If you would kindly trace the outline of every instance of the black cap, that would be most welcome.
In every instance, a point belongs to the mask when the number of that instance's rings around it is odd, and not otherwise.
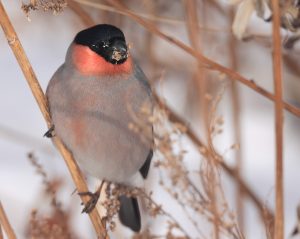
[[[92,50],[102,57],[107,61],[113,64],[120,64],[124,63],[127,59],[128,55],[128,48],[126,44],[125,37],[122,31],[118,28],[114,26],[106,24],[100,24],[84,30],[78,33],[73,41],[77,44],[88,46]]]

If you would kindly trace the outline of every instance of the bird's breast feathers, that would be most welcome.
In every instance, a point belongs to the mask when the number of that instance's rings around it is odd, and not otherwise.
[[[131,175],[135,174],[143,164],[152,146],[152,135],[143,136],[143,132],[152,132],[152,126],[148,120],[152,111],[152,101],[148,91],[143,83],[135,78],[135,74],[115,75],[91,77],[82,76],[76,69],[65,68],[63,66],[52,78],[47,91],[47,96],[49,100],[52,119],[56,133],[64,142],[84,168],[96,177],[114,181],[121,181]],[[135,125],[142,130],[134,131],[128,126]]]
[[[78,45],[74,45],[72,51],[72,56],[71,56],[73,63],[77,69],[82,74],[86,76],[101,75],[105,76],[110,75],[127,74],[131,74],[133,70],[133,66],[131,57],[129,57],[124,63],[120,64],[113,64],[107,61],[103,58],[94,52],[86,46]]]

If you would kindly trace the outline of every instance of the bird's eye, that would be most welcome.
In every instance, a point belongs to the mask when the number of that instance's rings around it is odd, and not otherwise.
[[[97,44],[93,44],[90,46],[94,49],[98,49],[99,47],[99,45]]]

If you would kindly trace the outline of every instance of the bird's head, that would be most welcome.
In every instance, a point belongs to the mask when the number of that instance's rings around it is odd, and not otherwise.
[[[100,24],[84,30],[78,33],[75,38],[73,44],[73,49],[72,60],[78,70],[85,74],[93,75],[106,74],[130,73],[132,69],[132,65],[128,47],[126,43],[125,37],[122,31],[116,27],[111,25],[105,24]]]

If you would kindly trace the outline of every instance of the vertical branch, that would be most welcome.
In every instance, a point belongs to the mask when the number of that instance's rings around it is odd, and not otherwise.
[[[239,178],[241,177],[242,163],[242,156],[240,142],[241,144],[240,118],[239,120],[240,110],[240,105],[238,87],[235,81],[231,81],[230,88],[233,113],[233,122],[234,138],[235,142],[239,144],[239,149],[235,152],[236,170],[236,177]],[[243,204],[244,194],[242,189],[240,185],[237,185],[236,199],[237,209],[237,213],[238,221],[241,232],[245,231],[244,230],[244,209]],[[230,34],[229,39],[229,44],[230,62],[232,70],[237,70],[238,64],[237,66],[236,53],[236,41],[233,35],[234,34]],[[229,16],[230,14],[230,25],[233,21],[234,13],[233,9],[230,9]]]
[[[3,235],[1,223],[0,224],[0,239],[3,239]]]
[[[6,215],[3,207],[1,201],[0,202],[0,232],[1,230],[0,234],[0,238],[2,237],[1,234],[2,236],[1,226],[1,224],[3,228],[6,233],[6,234],[8,238],[9,239],[15,239],[17,238],[13,230],[13,228],[12,228]]]
[[[152,80],[154,79],[158,72],[159,66],[156,59],[155,55],[155,51],[154,47],[155,41],[153,34],[150,33],[152,32],[147,31],[143,34],[145,34],[144,41],[144,45],[146,50],[146,54],[148,58],[148,64],[149,72],[148,70],[149,79]],[[157,7],[155,3],[152,1],[146,1],[145,3],[147,10],[150,15],[155,15]],[[155,21],[151,21],[154,25],[157,24]],[[150,76],[149,74],[150,72]]]
[[[276,207],[275,216],[275,221],[274,230],[275,239],[284,239],[284,202],[283,179],[283,112],[282,89],[282,68],[281,47],[280,24],[280,8],[278,0],[272,0],[273,16],[273,68],[275,95],[275,115],[276,151],[276,156],[275,179],[276,190],[275,197],[275,209]]]
[[[14,29],[4,8],[0,0],[0,24],[4,32],[10,46],[20,66],[30,88],[47,123],[48,127],[51,125],[50,115],[47,104],[46,98],[42,90],[35,74],[28,59],[22,46]],[[85,181],[83,176],[77,164],[74,160],[71,153],[67,149],[59,138],[55,137],[54,136],[53,141],[59,151],[63,157],[67,165],[78,191],[82,192],[89,191]],[[89,215],[98,236],[102,238],[106,238],[107,236],[106,230],[102,224],[100,215],[98,214],[97,210],[93,210]],[[82,196],[82,200],[85,204],[88,200],[86,197]]]
[[[199,52],[201,51],[201,39],[199,34],[199,30],[198,23],[199,25],[199,20],[197,12],[197,4],[195,0],[185,0],[185,15],[187,28],[189,39],[194,50],[194,51]],[[207,91],[207,87],[205,77],[205,71],[200,62],[197,68],[195,73],[194,78],[196,78],[196,83],[198,87],[200,97],[200,110],[201,108],[200,114],[203,119],[204,123],[205,133],[206,137],[205,138],[209,137],[209,131],[208,112],[208,108],[206,102],[205,95]]]
[[[194,0],[185,0],[185,8],[186,14],[185,14],[188,33],[191,44],[195,52],[201,52],[201,39],[199,33],[199,20],[197,12],[197,2]],[[197,85],[199,90],[200,99],[201,117],[203,118],[204,124],[205,134],[207,141],[211,145],[210,127],[209,122],[209,117],[207,103],[205,95],[207,92],[206,74],[205,69],[201,65],[200,60],[195,75]],[[214,238],[219,239],[219,222],[218,217],[219,217],[217,200],[216,191],[216,185],[217,185],[215,173],[215,167],[216,165],[213,157],[209,157],[209,163],[207,166],[208,174],[211,180],[211,186],[208,191],[210,195],[209,196],[211,200],[212,204],[212,211],[214,215]]]
[[[194,50],[194,51],[199,52],[201,51],[201,38],[199,32],[199,20],[197,12],[197,2],[194,0],[185,0],[185,15],[187,28],[189,39]],[[196,83],[198,87],[200,95],[200,107],[201,111],[200,112],[202,119],[203,117],[206,138],[209,137],[209,130],[208,113],[208,109],[205,97],[206,92],[207,94],[206,73],[204,68],[201,64],[201,62],[199,62],[199,64],[197,68],[195,73]]]
[[[0,239],[3,239],[4,238],[3,235],[1,224],[0,225]]]

